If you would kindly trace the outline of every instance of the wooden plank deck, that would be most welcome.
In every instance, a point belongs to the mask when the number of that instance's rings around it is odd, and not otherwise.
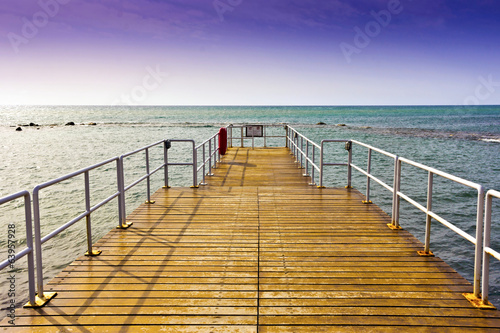
[[[58,296],[42,309],[18,309],[15,328],[3,321],[0,326],[5,331],[68,332],[322,332],[415,332],[500,331],[500,316],[498,311],[474,309],[461,293],[473,291],[471,285],[440,259],[419,257],[416,252],[423,245],[405,230],[394,231],[387,228],[390,218],[376,206],[362,204],[363,195],[352,189],[319,189],[307,185],[309,178],[304,177],[284,148],[251,149],[232,148],[212,177],[207,178],[209,185],[198,189],[184,188],[160,189],[154,196],[155,204],[139,206],[127,219],[134,224],[129,230],[113,230],[95,244],[103,253],[95,258],[80,257],[48,284],[47,289],[58,292]]]

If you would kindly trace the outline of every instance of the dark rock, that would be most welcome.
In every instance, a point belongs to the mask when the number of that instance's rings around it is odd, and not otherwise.
[[[35,126],[39,126],[39,125],[32,122],[28,124],[30,125],[28,126],[34,127]]]
[[[22,128],[21,127],[17,127],[16,130],[17,131],[22,131]]]
[[[87,124],[91,126],[95,126],[98,125],[94,122],[91,122]]]
[[[327,124],[323,122],[319,122],[315,125],[325,125]]]
[[[346,124],[337,124],[336,126],[342,127],[346,126]]]
[[[73,122],[69,122],[64,125],[66,126],[73,126],[76,124]]]

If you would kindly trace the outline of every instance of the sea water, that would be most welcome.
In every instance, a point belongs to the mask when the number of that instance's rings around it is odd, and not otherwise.
[[[194,139],[198,144],[216,133],[219,127],[231,124],[289,124],[319,144],[324,139],[351,139],[360,141],[482,185],[487,189],[500,190],[500,106],[465,107],[459,106],[346,106],[339,107],[319,106],[261,106],[257,107],[211,106],[182,107],[100,106],[3,106],[0,113],[0,198],[24,190],[32,191],[35,186],[97,163],[165,139]],[[83,212],[85,205],[83,197],[83,175],[72,180],[41,191],[41,215],[42,237]],[[436,177],[433,210],[471,235],[475,236],[477,192]],[[46,283],[86,250],[86,228],[83,220],[43,245],[44,279]],[[431,249],[469,281],[473,279],[473,246],[433,220]],[[8,235],[15,229],[16,251],[26,246],[23,201],[18,200],[0,207],[0,261],[8,256]],[[14,262],[14,269],[7,268],[0,272],[1,317],[6,315],[6,308],[13,299],[18,306],[27,301],[26,258]],[[91,172],[92,206],[116,192],[116,169],[112,163]],[[427,186],[427,173],[404,165],[402,190],[425,206]],[[118,217],[116,199],[92,215],[93,243],[117,225]],[[423,242],[426,215],[402,201],[400,224]],[[388,158],[374,154],[371,171],[392,186],[393,162]],[[145,174],[144,156],[139,154],[126,160],[126,180],[128,184]],[[390,214],[391,208],[391,193],[372,181],[371,200]],[[169,183],[174,186],[191,186],[193,173],[188,168],[176,167],[169,171]],[[332,167],[325,170],[325,185],[331,187],[346,186],[346,168]],[[145,200],[147,186],[142,182],[127,192],[127,214]],[[490,299],[500,306],[500,265],[492,259]],[[500,200],[494,200],[492,247],[500,251]],[[345,151],[340,145],[327,147],[333,162],[345,162]],[[355,163],[365,169],[367,151],[355,145],[353,153]],[[354,171],[353,186],[365,194],[366,178]],[[161,165],[163,153],[161,148],[151,150],[152,164]],[[153,191],[163,185],[162,174],[152,177]],[[189,162],[189,150],[180,147],[185,151],[175,160]],[[11,284],[7,278],[15,275],[15,297],[10,296]],[[268,141],[270,145],[284,146],[284,138]],[[285,134],[281,126],[271,130],[278,135]],[[74,126],[65,125],[74,121]]]

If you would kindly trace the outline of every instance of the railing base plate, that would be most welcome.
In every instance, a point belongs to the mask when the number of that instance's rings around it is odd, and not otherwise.
[[[85,256],[91,257],[98,256],[103,252],[100,250],[92,250],[92,252],[87,251],[85,254]]]
[[[362,201],[363,204],[373,204],[373,202],[371,201]]]
[[[119,224],[116,228],[117,229],[127,229],[131,226],[132,226],[133,223],[124,223],[124,224],[120,226]]]
[[[492,304],[488,302],[486,303],[488,304],[484,304],[481,298],[476,297],[473,293],[464,293],[463,295],[473,306],[482,310],[496,310],[497,308]]]
[[[417,251],[418,254],[423,257],[435,257],[434,253],[431,251],[428,252],[424,251]]]
[[[145,201],[145,204],[153,204],[156,202],[153,200],[149,200],[151,201]]]
[[[164,186],[161,188],[166,189],[172,188],[169,186]]]
[[[35,296],[35,304],[31,304],[30,302],[27,303],[22,307],[27,308],[40,308],[44,306],[53,298],[57,295],[57,292],[44,292],[42,298],[38,297],[38,295]]]
[[[396,226],[392,224],[387,224],[388,227],[392,230],[402,230],[402,227],[400,226]]]

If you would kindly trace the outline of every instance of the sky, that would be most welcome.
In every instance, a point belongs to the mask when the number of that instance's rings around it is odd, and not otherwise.
[[[496,0],[362,0],[356,1],[324,0],[3,0],[0,4],[0,105],[449,105],[500,104],[500,2]]]

